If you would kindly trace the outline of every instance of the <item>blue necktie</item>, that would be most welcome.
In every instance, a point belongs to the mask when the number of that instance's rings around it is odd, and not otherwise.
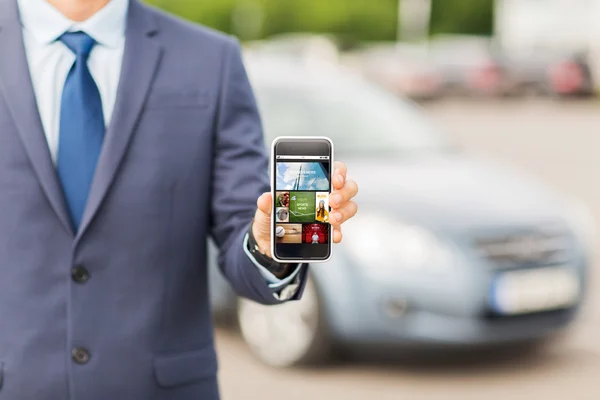
[[[105,127],[100,93],[90,72],[87,65],[88,57],[95,43],[94,39],[83,32],[69,32],[61,35],[60,40],[76,55],[76,59],[67,76],[62,93],[60,114],[59,141],[57,164],[58,175],[62,185],[68,209],[75,231],[80,225],[100,153],[105,133]]]

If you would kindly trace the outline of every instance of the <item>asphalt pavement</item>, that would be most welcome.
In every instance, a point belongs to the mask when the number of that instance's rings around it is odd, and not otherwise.
[[[596,262],[590,280],[586,304],[577,321],[569,332],[536,348],[517,348],[435,355],[422,360],[383,360],[376,357],[354,358],[316,369],[279,370],[267,367],[254,360],[235,332],[221,329],[216,332],[220,364],[220,382],[223,400],[351,400],[442,399],[446,400],[493,399],[600,400],[600,274]],[[424,110],[444,129],[456,143],[467,151],[508,162],[536,177],[560,193],[582,200],[592,211],[596,224],[600,228],[600,103],[583,101],[521,100],[497,101],[454,100],[427,104]],[[600,250],[600,234],[594,248]]]

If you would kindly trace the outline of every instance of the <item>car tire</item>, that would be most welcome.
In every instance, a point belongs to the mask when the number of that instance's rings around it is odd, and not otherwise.
[[[331,359],[332,352],[331,341],[328,332],[324,310],[318,288],[314,280],[309,275],[302,299],[274,306],[261,305],[243,298],[239,299],[237,309],[237,316],[238,324],[243,339],[249,347],[254,356],[267,365],[283,368],[324,364]]]

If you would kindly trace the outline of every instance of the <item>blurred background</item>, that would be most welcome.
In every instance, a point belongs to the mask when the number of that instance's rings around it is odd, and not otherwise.
[[[600,219],[600,108],[596,98],[600,81],[600,0],[146,0],[158,7],[239,37],[244,47],[247,68],[263,117],[267,144],[278,135],[327,135],[336,143],[336,157],[346,162],[362,189],[358,199],[360,215],[345,227],[343,244],[335,247],[333,261],[313,268],[303,301],[276,307],[262,307],[237,298],[218,272],[211,254],[212,293],[223,399],[319,399],[526,399],[600,399],[600,281],[595,263],[599,241],[596,228]]]

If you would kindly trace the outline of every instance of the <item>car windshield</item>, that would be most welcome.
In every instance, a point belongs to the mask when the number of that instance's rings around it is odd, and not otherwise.
[[[337,153],[348,155],[408,155],[419,152],[443,151],[448,143],[439,134],[436,128],[430,124],[414,105],[367,83],[353,81],[349,83],[304,86],[298,85],[277,85],[270,83],[256,85],[257,98],[262,113],[266,139],[269,144],[276,136],[327,136],[333,140]]]

